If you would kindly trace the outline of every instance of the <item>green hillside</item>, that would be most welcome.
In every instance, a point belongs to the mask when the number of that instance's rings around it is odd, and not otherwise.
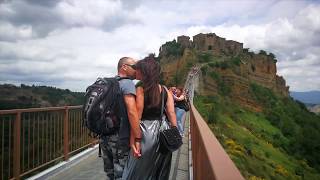
[[[250,52],[249,49],[244,49],[235,55],[224,51],[210,51],[196,50],[203,45],[193,41],[191,47],[186,41],[173,41],[163,45],[158,58],[162,67],[163,81],[169,86],[182,86],[188,72],[194,67],[201,67],[199,79],[194,104],[227,152],[246,179],[255,180],[259,179],[278,180],[297,179],[320,180],[320,116],[308,111],[304,104],[294,100],[288,95],[289,89],[286,85],[284,78],[276,74],[276,66],[277,60],[275,56],[262,50],[258,53]]]
[[[0,85],[0,110],[9,109],[25,108],[48,107],[58,106],[73,105],[79,105],[83,104],[84,100],[84,93],[80,92],[72,92],[67,89],[61,89],[53,87],[43,86],[30,86],[21,84],[21,86],[17,86],[9,84]]]
[[[308,112],[302,104],[296,102],[289,98],[282,98],[275,95],[269,90],[265,88],[253,85],[253,95],[260,99],[259,101],[267,107],[265,111],[261,113],[256,113],[236,105],[232,103],[232,99],[221,95],[215,96],[196,96],[194,102],[198,110],[207,121],[210,127],[242,173],[248,179],[311,179],[320,179],[319,167],[320,161],[319,153],[320,137],[320,117]]]

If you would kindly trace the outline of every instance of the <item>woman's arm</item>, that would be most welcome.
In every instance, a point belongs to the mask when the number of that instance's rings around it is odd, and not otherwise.
[[[137,87],[136,90],[136,103],[138,116],[139,120],[141,119],[144,107],[144,89],[141,87]]]
[[[174,95],[173,96],[174,100],[177,101],[182,101],[186,98],[185,97],[183,94],[178,97]]]
[[[141,87],[137,87],[136,90],[136,104],[137,114],[139,122],[140,122],[141,119],[144,106],[144,97],[143,88]],[[140,142],[136,142],[134,134],[131,128],[130,137],[130,143],[131,147],[133,150],[133,156],[136,157],[140,157],[141,155],[141,151]],[[140,148],[137,148],[138,147]]]
[[[174,108],[174,101],[172,93],[171,93],[166,89],[168,88],[164,88],[167,92],[168,97],[167,99],[166,108],[166,112],[170,122],[171,122],[171,126],[177,126],[176,117],[175,111]]]

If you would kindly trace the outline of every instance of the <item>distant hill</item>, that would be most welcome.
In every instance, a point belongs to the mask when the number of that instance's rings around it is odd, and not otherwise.
[[[298,100],[306,104],[320,104],[320,91],[310,91],[306,92],[290,92],[290,96],[297,100]]]
[[[9,109],[27,108],[46,107],[62,106],[69,105],[79,105],[83,104],[84,100],[84,92],[72,92],[67,89],[61,89],[53,87],[41,86],[28,86],[21,83],[21,86],[17,86],[10,84],[2,84],[0,87],[0,110]]]

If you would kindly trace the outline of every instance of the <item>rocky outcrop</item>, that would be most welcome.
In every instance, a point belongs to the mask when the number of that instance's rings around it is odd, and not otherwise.
[[[289,89],[283,77],[277,75],[276,59],[273,54],[268,54],[264,51],[258,54],[248,51],[248,49],[243,49],[243,44],[235,41],[230,40],[220,37],[213,33],[205,34],[200,33],[200,34],[193,36],[193,40],[192,42],[188,36],[179,36],[176,43],[183,50],[183,54],[180,56],[168,56],[165,51],[160,52],[160,63],[162,64],[163,76],[165,82],[170,82],[169,85],[178,85],[182,86],[184,81],[177,81],[178,76],[186,76],[189,68],[195,65],[204,67],[202,76],[200,78],[199,88],[198,90],[201,95],[215,95],[219,93],[219,91],[226,91],[227,95],[237,102],[242,106],[252,109],[254,111],[262,111],[262,107],[255,101],[250,92],[250,85],[253,83],[270,89],[277,94],[283,96],[289,96]],[[201,62],[199,59],[199,55],[204,54],[210,59],[205,62]],[[163,45],[161,49],[169,50],[167,45]]]
[[[320,105],[319,104],[317,105],[311,105],[307,106],[307,107],[309,111],[314,113],[320,115]]]

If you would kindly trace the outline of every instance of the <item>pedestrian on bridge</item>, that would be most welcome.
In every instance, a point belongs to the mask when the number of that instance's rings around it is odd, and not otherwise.
[[[157,180],[155,179],[164,180],[169,179],[171,163],[172,153],[162,154],[159,150],[159,134],[160,130],[169,128],[169,126],[176,126],[176,118],[174,110],[174,101],[171,93],[164,86],[160,85],[160,66],[153,56],[149,56],[137,63],[137,67],[136,78],[142,82],[137,84],[136,93],[136,99],[138,115],[141,120],[140,127],[142,132],[141,151],[141,158],[130,152],[129,158],[125,167],[123,175],[123,179],[130,180]],[[167,116],[170,122],[168,122],[164,116],[160,118],[163,113],[161,111],[164,105]]]
[[[139,126],[139,122],[137,110],[136,105],[136,92],[134,82],[130,79],[134,79],[136,74],[135,67],[135,59],[128,57],[124,57],[119,60],[118,65],[118,76],[122,78],[119,82],[120,89],[123,96],[125,111],[124,119],[122,119],[121,125],[119,130],[115,133],[111,135],[100,136],[100,144],[103,154],[104,171],[106,172],[107,178],[109,180],[118,180],[122,179],[123,170],[127,161],[130,149],[129,142],[130,137],[136,140],[131,144],[131,148],[135,156],[140,156],[140,148],[141,132]]]
[[[173,96],[175,103],[175,110],[177,122],[178,128],[181,136],[184,137],[184,129],[185,115],[187,110],[186,96],[182,88],[181,87],[177,87],[179,88],[176,88],[176,95],[173,95]]]

